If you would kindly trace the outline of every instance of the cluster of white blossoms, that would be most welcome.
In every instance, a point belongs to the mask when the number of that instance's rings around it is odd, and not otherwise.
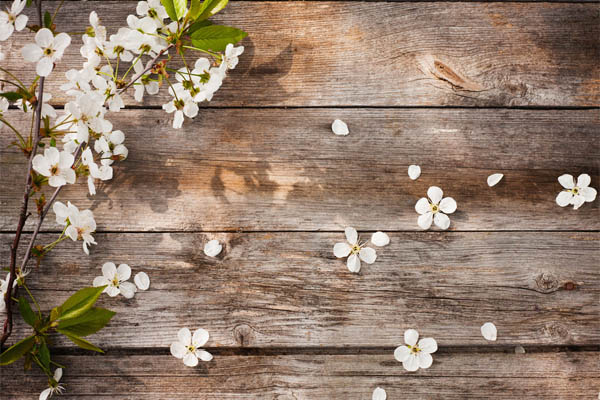
[[[114,297],[120,294],[127,299],[133,298],[138,289],[141,290],[148,290],[150,283],[148,275],[144,272],[139,272],[134,279],[134,283],[128,282],[128,281],[131,276],[131,269],[129,265],[125,264],[121,264],[117,267],[113,262],[106,262],[102,267],[102,276],[96,277],[93,281],[93,287],[107,286],[102,292],[107,294],[111,297]]]
[[[69,202],[67,206],[58,201],[53,204],[53,210],[56,216],[56,222],[61,225],[65,226],[63,234],[75,241],[82,240],[84,252],[89,255],[89,251],[88,246],[92,244],[97,244],[92,235],[92,234],[96,229],[96,223],[93,214],[91,210],[85,210],[80,212],[78,208]]]

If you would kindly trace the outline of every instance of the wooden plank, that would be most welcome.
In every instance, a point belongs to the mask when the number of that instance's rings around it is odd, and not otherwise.
[[[62,377],[68,391],[60,398],[163,399],[239,399],[370,399],[373,390],[378,386],[385,388],[389,399],[405,398],[409,393],[411,399],[467,399],[483,398],[506,399],[595,399],[598,392],[598,352],[571,352],[520,354],[498,353],[440,353],[434,355],[434,364],[430,369],[408,374],[394,359],[390,349],[390,354],[246,356],[228,356],[218,355],[210,362],[195,368],[184,367],[180,360],[167,355],[154,356],[150,355],[62,356],[57,360],[69,366]],[[4,394],[15,400],[30,399],[44,389],[45,379],[37,372],[25,374],[20,366],[3,367],[4,375],[0,385]]]
[[[600,67],[597,61],[600,57],[600,17],[598,4],[526,3],[430,3],[308,2],[253,2],[233,2],[224,12],[217,15],[216,21],[245,29],[250,35],[243,43],[247,49],[239,65],[210,104],[221,106],[363,106],[598,106],[600,102]],[[124,24],[128,14],[135,12],[132,2],[108,1],[100,3],[66,3],[63,15],[68,15],[68,25],[59,21],[59,29],[82,30],[86,26],[89,12],[96,9],[111,33]],[[81,67],[82,61],[79,52],[79,41],[75,40],[46,85],[58,104],[66,100],[58,88],[67,69]],[[19,53],[24,34],[18,34],[4,45],[7,58],[3,63],[24,74],[32,72],[33,64],[23,63]],[[165,89],[160,96],[149,98],[142,105],[157,106],[168,101]],[[139,104],[128,98],[127,104]]]
[[[80,207],[93,209],[100,230],[341,230],[346,224],[369,230],[419,230],[414,205],[430,185],[438,185],[458,202],[458,211],[451,216],[451,229],[464,230],[600,230],[599,201],[588,203],[578,210],[557,207],[555,198],[561,188],[556,178],[564,173],[592,175],[592,187],[599,188],[600,145],[596,139],[599,123],[598,110],[500,110],[342,109],[245,109],[219,110],[209,109],[180,131],[170,128],[168,118],[159,110],[130,110],[115,114],[114,125],[126,132],[130,158],[117,167],[114,180],[99,187],[97,196],[88,199],[85,183],[64,190],[60,198],[69,200]],[[26,158],[13,147],[7,149],[13,135],[6,127],[0,127],[0,144],[0,230],[15,230]],[[331,134],[330,124],[336,117],[349,122],[351,134],[345,138]],[[421,165],[423,172],[418,181],[411,181],[407,175],[407,166],[413,163]],[[491,189],[486,184],[487,175],[503,171],[505,179]],[[21,114],[11,110],[6,118],[16,122]],[[44,229],[61,229],[50,218]],[[15,125],[26,128],[26,120]]]
[[[118,312],[114,323],[90,340],[108,348],[143,348],[168,347],[181,327],[205,328],[211,332],[210,347],[317,347],[394,346],[401,343],[404,330],[412,327],[437,339],[440,346],[513,345],[587,345],[600,343],[600,332],[597,328],[600,321],[599,233],[490,232],[484,233],[391,233],[391,245],[378,250],[378,258],[374,265],[363,265],[360,275],[350,274],[343,260],[335,258],[332,251],[334,243],[345,240],[342,233],[268,233],[247,234],[195,234],[189,233],[97,234],[98,245],[89,257],[84,255],[80,243],[64,242],[59,251],[49,256],[29,280],[33,291],[49,307],[64,301],[73,290],[90,284],[104,262],[129,263],[135,272],[145,270],[151,278],[151,291],[138,293],[133,300],[103,297],[101,304]],[[213,260],[202,253],[204,242],[217,237],[224,245],[223,253]],[[498,326],[498,341],[492,344],[481,337],[480,325],[491,320]],[[11,235],[3,234],[0,256],[6,258]],[[45,234],[39,243],[51,243],[57,235]],[[16,337],[23,334],[23,324],[19,322]],[[56,344],[71,346],[68,341],[59,340]]]

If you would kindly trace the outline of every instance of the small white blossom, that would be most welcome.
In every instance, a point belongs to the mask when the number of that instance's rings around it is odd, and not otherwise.
[[[52,97],[50,93],[45,92],[43,95],[43,99],[41,111],[42,118],[46,117],[55,118],[58,116],[54,108],[49,104],[48,104]],[[15,102],[15,104],[18,108],[26,112],[33,111],[33,107],[29,101],[23,101],[23,99],[20,99]]]
[[[89,171],[88,182],[88,188],[90,195],[96,195],[95,184],[95,179],[106,180],[110,180],[113,176],[113,172],[112,168],[108,165],[102,165],[99,167],[94,161],[92,152],[89,147],[83,151],[81,159],[83,165],[87,166]]]
[[[5,309],[6,303],[5,305],[4,297],[8,289],[8,285],[10,276],[10,273],[8,273],[5,280],[0,279],[0,312],[3,312]],[[13,282],[13,288],[17,286],[17,281],[16,278]]]
[[[559,183],[566,189],[561,191],[556,198],[556,202],[559,206],[564,207],[568,205],[573,205],[574,210],[580,207],[586,202],[590,202],[594,201],[597,195],[596,189],[589,187],[591,180],[590,174],[580,174],[576,184],[573,176],[569,174],[563,174],[558,179]]]
[[[389,236],[386,233],[379,231],[373,234],[371,238],[371,242],[375,245],[381,247],[385,246],[389,244],[390,240]]]
[[[443,198],[443,191],[439,187],[433,186],[428,189],[427,193],[429,200],[426,198],[422,198],[415,204],[415,209],[420,216],[418,218],[418,224],[421,229],[429,229],[433,221],[439,228],[444,230],[448,228],[450,224],[450,219],[446,214],[454,213],[457,207],[456,201],[450,197]]]
[[[372,400],[385,400],[387,399],[387,395],[385,390],[383,388],[379,387],[377,387],[373,392],[372,396]]]
[[[357,273],[360,271],[361,264],[361,260],[369,264],[373,264],[376,259],[376,251],[372,248],[368,247],[364,247],[364,243],[359,245],[359,239],[357,231],[351,227],[345,228],[345,233],[348,243],[339,242],[334,245],[333,251],[335,256],[339,258],[348,257],[347,262],[347,266],[350,272]]]
[[[94,85],[105,98],[110,111],[117,112],[121,109],[125,107],[124,101],[123,100],[119,93],[115,83],[113,80],[107,80],[108,77],[104,76],[97,75],[91,80]]]
[[[163,25],[163,20],[168,17],[168,15],[165,9],[161,4],[160,0],[149,0],[147,1],[139,1],[136,8],[136,12],[138,16],[145,17],[150,17],[155,23],[157,28],[161,28]]]
[[[39,400],[46,400],[54,394],[62,394],[65,390],[63,386],[58,384],[61,378],[63,373],[62,368],[57,368],[54,373],[53,377],[53,381],[50,382],[50,387],[45,389],[40,393]]]
[[[121,130],[117,130],[103,134],[94,144],[95,152],[102,153],[101,160],[101,165],[111,165],[114,163],[115,159],[122,160],[126,159],[128,155],[128,150],[123,143],[125,139],[125,135]]]
[[[107,286],[102,293],[107,293],[110,297],[114,297],[120,294],[129,299],[134,297],[135,293],[137,289],[135,284],[126,281],[131,277],[131,268],[126,264],[120,264],[118,268],[111,262],[107,262],[102,267],[102,276],[96,277],[93,281],[93,287]]]
[[[337,120],[334,120],[331,127],[334,134],[344,136],[349,134],[349,130],[347,124],[339,119],[335,119]]]
[[[69,46],[71,39],[69,35],[65,33],[59,33],[55,38],[52,32],[46,28],[42,28],[35,34],[35,43],[30,43],[24,46],[22,50],[22,54],[25,60],[31,62],[36,62],[36,72],[39,76],[46,77],[52,72],[55,62],[61,59],[65,49]]]
[[[0,11],[0,41],[5,41],[12,35],[15,30],[19,31],[23,30],[26,26],[28,19],[27,15],[20,15],[26,5],[26,0],[14,0],[12,3],[10,8],[5,11]]]
[[[198,106],[190,96],[179,96],[179,95],[167,104],[163,104],[162,108],[168,113],[172,113],[175,112],[173,123],[173,128],[178,129],[182,126],[184,119],[184,113],[187,117],[191,118],[195,117],[198,113],[199,109]],[[170,88],[171,94],[173,94],[171,90]]]
[[[492,187],[499,183],[501,179],[502,179],[504,175],[500,173],[496,173],[489,176],[488,175],[487,182],[488,186]]]
[[[221,61],[220,68],[224,74],[227,70],[231,70],[235,68],[239,61],[238,57],[244,52],[244,46],[233,47],[235,46],[231,43],[227,45]]]
[[[83,249],[85,253],[89,255],[88,245],[92,244],[97,244],[91,234],[96,231],[96,223],[93,214],[91,210],[85,210],[80,212],[76,206],[75,206],[69,202],[67,207],[63,203],[56,201],[53,206],[53,210],[56,215],[56,222],[62,225],[67,225],[65,232],[66,235],[74,241],[81,240],[83,241]]]
[[[38,154],[32,159],[32,168],[38,173],[49,178],[48,181],[49,185],[53,187],[59,187],[68,183],[71,184],[75,183],[76,179],[76,173],[71,167],[74,161],[74,156],[66,151],[59,152],[55,147],[45,148],[44,155]]]
[[[210,257],[216,257],[222,250],[222,245],[220,244],[218,240],[214,239],[206,243],[204,247],[204,254]]]
[[[136,101],[141,102],[145,91],[149,94],[153,95],[158,93],[160,89],[159,84],[157,81],[151,79],[149,75],[142,75],[138,81],[134,85],[134,97]],[[134,65],[134,70],[136,75],[144,71],[144,67],[142,62],[138,60]]]
[[[150,280],[148,276],[145,272],[140,272],[136,274],[134,278],[134,282],[138,289],[144,291],[148,289],[150,285]]]
[[[411,180],[417,180],[421,173],[421,169],[420,166],[416,165],[410,165],[408,169],[408,175]]]
[[[432,338],[424,338],[418,341],[419,335],[415,329],[407,329],[404,334],[404,340],[406,344],[396,348],[394,352],[394,356],[396,360],[403,363],[403,367],[408,371],[415,371],[420,368],[425,369],[431,366],[433,360],[431,354],[437,352],[437,342]]]
[[[183,328],[179,330],[177,335],[178,341],[172,343],[170,347],[171,354],[178,359],[183,359],[183,361],[186,366],[193,367],[197,366],[199,359],[207,362],[212,360],[213,356],[208,352],[200,348],[206,344],[209,339],[209,334],[206,330],[201,328],[195,331],[193,336],[188,328]]]
[[[481,327],[481,333],[484,338],[489,341],[496,341],[497,337],[497,329],[496,327],[493,323],[489,322],[485,322]]]

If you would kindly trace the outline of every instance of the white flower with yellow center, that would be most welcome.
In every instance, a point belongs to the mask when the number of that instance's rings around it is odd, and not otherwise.
[[[69,35],[65,33],[60,33],[55,37],[51,30],[42,27],[35,35],[35,43],[26,44],[22,49],[22,56],[27,62],[36,62],[36,72],[39,76],[46,77],[50,75],[54,67],[54,63],[61,59],[66,48],[70,45],[71,39]]]
[[[415,209],[420,216],[418,218],[418,224],[421,229],[430,229],[432,222],[441,229],[446,230],[450,224],[450,219],[446,214],[454,213],[457,207],[456,201],[450,197],[443,198],[443,190],[436,186],[431,186],[427,192],[429,199],[424,197],[418,200],[415,206]]]
[[[178,333],[178,341],[172,343],[170,347],[171,354],[178,359],[183,359],[183,361],[186,366],[193,367],[197,366],[199,359],[207,362],[212,360],[213,356],[208,352],[200,348],[206,344],[209,338],[209,334],[206,330],[201,328],[195,331],[193,336],[188,328],[181,328]]]
[[[437,342],[432,338],[424,338],[418,341],[419,335],[417,331],[413,329],[407,329],[404,334],[405,345],[397,347],[394,352],[394,356],[396,360],[403,363],[403,367],[408,371],[415,371],[420,368],[425,369],[431,366],[433,360],[431,354],[437,351]]]
[[[556,202],[559,206],[564,207],[568,205],[573,205],[573,209],[577,209],[586,202],[590,202],[594,201],[597,195],[596,189],[589,187],[591,180],[590,175],[584,174],[579,175],[576,184],[573,176],[569,174],[563,174],[558,179],[559,183],[566,189],[562,191],[556,196]]]
[[[359,243],[359,239],[357,231],[351,227],[345,228],[345,233],[348,243],[335,243],[333,251],[335,256],[339,258],[347,257],[347,266],[350,272],[357,273],[360,271],[361,264],[361,260],[369,264],[375,263],[376,257],[376,251],[372,248],[363,246],[367,243]]]
[[[73,184],[76,180],[76,174],[72,167],[74,160],[74,156],[66,151],[59,152],[59,150],[55,147],[45,148],[44,155],[38,154],[32,159],[32,166],[35,171],[41,175],[48,177],[48,184],[53,187],[58,187],[68,184],[66,183]]]
[[[96,277],[93,281],[93,287],[107,286],[102,293],[107,293],[110,297],[114,297],[120,294],[127,298],[133,298],[137,290],[136,285],[130,282],[127,282],[131,275],[131,268],[126,264],[120,264],[118,269],[115,264],[111,262],[107,262],[102,267],[102,276]]]
[[[12,35],[15,30],[19,31],[23,30],[26,26],[28,19],[27,15],[20,15],[26,5],[26,0],[14,0],[10,8],[5,11],[0,11],[0,41],[7,40]]]

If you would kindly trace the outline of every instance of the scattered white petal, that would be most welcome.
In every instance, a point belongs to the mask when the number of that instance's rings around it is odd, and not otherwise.
[[[204,247],[204,254],[210,257],[216,257],[222,250],[222,246],[219,242],[218,240],[214,239],[206,243]]]
[[[488,175],[487,182],[488,186],[492,187],[499,183],[501,179],[502,179],[504,175],[500,173],[496,173],[489,176]]]
[[[518,354],[525,354],[526,352],[523,346],[518,345],[518,346],[515,347],[515,353]]]
[[[408,169],[408,174],[411,180],[415,180],[418,179],[421,173],[421,169],[420,166],[416,165],[410,165]]]
[[[390,239],[388,235],[383,232],[379,231],[377,232],[376,232],[372,235],[371,242],[375,245],[380,247],[388,245],[390,243]]]
[[[332,124],[332,130],[334,134],[344,136],[349,134],[349,130],[347,124],[344,122],[338,119],[336,119]]]
[[[144,272],[140,272],[135,275],[134,280],[135,283],[138,289],[146,291],[149,288],[150,282],[148,275]]]
[[[496,341],[497,337],[497,331],[496,327],[493,323],[489,322],[485,322],[481,327],[481,332],[483,336],[486,340],[492,341]]]
[[[373,391],[372,400],[385,400],[387,399],[387,395],[385,390],[383,388],[379,387],[378,387]]]

